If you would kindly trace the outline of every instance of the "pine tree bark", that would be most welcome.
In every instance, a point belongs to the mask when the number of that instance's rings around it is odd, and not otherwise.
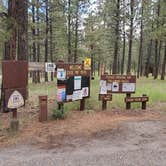
[[[11,33],[9,38],[5,43],[4,60],[16,60],[16,44],[17,28],[17,12],[16,14],[17,5],[16,0],[9,0],[8,3],[8,14],[9,24],[7,26],[7,31]]]
[[[142,71],[141,67],[142,69],[142,57],[143,49],[142,51],[143,41],[143,12],[144,8],[143,10],[143,5],[142,3],[141,16],[141,26],[140,35],[140,39],[139,54],[138,59],[137,74],[137,78],[141,77],[140,76],[140,71]]]
[[[68,0],[68,62],[71,62],[72,57],[71,56],[71,0]]]
[[[23,0],[25,1],[19,0],[17,0],[18,4],[17,7],[18,5],[17,12],[18,14],[17,15],[18,19],[17,17],[18,27],[18,60],[26,60],[27,62],[28,58],[28,0]]]
[[[78,52],[78,25],[79,17],[78,19],[79,5],[79,0],[76,0],[76,18],[75,31],[75,43],[74,56],[74,63],[76,63],[78,58],[78,54],[77,56]]]
[[[158,64],[159,58],[158,60],[159,54],[159,44],[158,39],[156,39],[155,44],[155,59],[154,74],[154,79],[157,79],[158,75],[158,68],[159,68]],[[159,28],[159,24],[160,10],[160,0],[158,0],[157,16],[157,28]]]
[[[126,33],[125,28],[126,24],[125,17],[125,12],[123,12],[123,48],[122,55],[121,68],[121,75],[125,74],[124,73],[124,62],[125,58],[126,46]],[[125,0],[123,0],[123,8],[125,8]]]
[[[116,17],[115,15],[116,21],[115,33],[115,37],[114,52],[113,67],[112,72],[113,74],[117,74],[118,72],[118,56],[119,42],[119,25],[120,19],[119,21],[120,13],[120,0],[117,0],[116,5]]]
[[[163,62],[162,67],[161,80],[164,80],[165,79],[166,65],[166,41],[165,44],[165,48]]]
[[[46,11],[45,15],[46,19],[46,24],[45,39],[45,62],[48,62],[48,40],[49,26],[48,11],[48,0],[45,1],[46,7]],[[48,82],[48,74],[49,73],[45,72],[45,82]]]
[[[133,26],[134,12],[134,0],[130,0],[130,8],[131,12],[130,21],[130,29],[129,42],[129,46],[128,61],[127,70],[127,74],[131,74],[131,64],[132,50],[133,36]]]

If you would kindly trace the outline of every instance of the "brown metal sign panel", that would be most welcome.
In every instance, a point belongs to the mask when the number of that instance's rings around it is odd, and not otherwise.
[[[132,97],[128,98],[125,98],[125,102],[148,102],[149,101],[149,97]]]
[[[107,80],[108,83],[115,82],[124,83],[122,82],[127,83],[136,83],[136,76],[134,75],[102,75],[101,78],[101,80]]]
[[[111,94],[107,94],[105,95],[99,94],[99,100],[101,101],[105,100],[106,101],[112,101],[112,95]]]
[[[28,62],[24,61],[3,61],[2,64],[2,74],[3,78],[2,79],[3,89],[11,89],[27,87],[28,83]]]
[[[106,84],[109,85],[110,88],[107,90],[107,94],[112,93],[135,93],[136,89],[136,76],[134,75],[109,75],[105,74],[101,76],[101,80],[104,81],[106,81]]]

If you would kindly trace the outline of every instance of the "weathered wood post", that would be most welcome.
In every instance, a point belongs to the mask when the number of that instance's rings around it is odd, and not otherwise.
[[[84,97],[81,101],[80,99],[80,111],[84,111],[85,109],[85,100]]]
[[[17,118],[17,109],[12,109],[12,118],[13,118],[10,123],[10,128],[12,132],[17,132],[19,128],[19,120]]]
[[[42,122],[47,121],[47,111],[48,113],[47,108],[47,103],[48,101],[47,96],[39,96],[39,121]]]
[[[131,108],[131,103],[130,102],[126,102],[126,110],[132,109]],[[130,98],[131,96],[130,92],[129,94],[128,92],[126,95],[126,98]]]
[[[103,111],[107,109],[107,101],[106,100],[102,100],[102,109]]]
[[[145,110],[146,110],[146,102],[148,101],[143,101],[142,104],[142,109]],[[145,94],[143,94],[142,97],[147,97],[147,95]]]

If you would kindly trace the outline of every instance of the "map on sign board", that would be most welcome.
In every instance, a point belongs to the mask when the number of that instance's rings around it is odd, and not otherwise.
[[[11,109],[16,109],[20,107],[24,106],[24,101],[23,97],[18,91],[14,91],[11,95],[8,101],[7,107]]]
[[[56,67],[54,63],[45,63],[45,71],[49,73],[50,72],[55,72],[55,69]]]
[[[66,71],[63,69],[58,68],[57,71],[57,79],[60,80],[65,80],[66,78]]]
[[[91,70],[91,59],[90,58],[86,58],[84,61],[84,70]]]

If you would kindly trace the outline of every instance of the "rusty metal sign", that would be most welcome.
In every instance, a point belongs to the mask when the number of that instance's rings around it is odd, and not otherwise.
[[[17,108],[23,106],[28,96],[28,88],[27,90],[28,82],[28,62],[24,61],[3,61],[2,64],[2,89],[4,101],[3,107],[4,107],[12,109]],[[21,100],[23,99],[24,101]],[[17,96],[16,94],[17,92]]]

